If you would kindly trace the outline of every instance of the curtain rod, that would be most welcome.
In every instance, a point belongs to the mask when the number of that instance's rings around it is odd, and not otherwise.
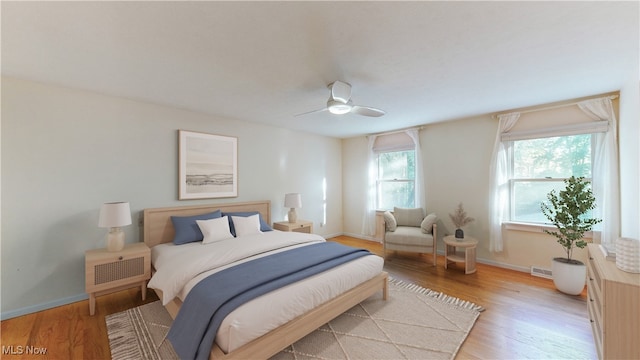
[[[506,112],[492,115],[493,119],[497,119],[501,115],[505,115],[511,113],[517,112],[521,114],[549,110],[570,106],[576,105],[581,102],[590,100],[607,98],[612,100],[618,98],[620,95],[610,95],[608,96],[600,97],[588,99],[579,100],[568,103],[561,104],[548,106],[546,107],[534,108],[520,111],[516,110]]]
[[[423,128],[423,126],[419,126],[417,127],[413,127],[397,130],[388,132],[376,133],[371,134],[367,134],[366,137],[373,136],[390,135],[392,134],[404,132],[408,130],[422,130]]]

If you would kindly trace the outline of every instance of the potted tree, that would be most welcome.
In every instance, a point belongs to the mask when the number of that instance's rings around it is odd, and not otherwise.
[[[557,242],[564,248],[567,257],[557,257],[553,259],[552,266],[553,281],[557,289],[567,294],[574,295],[580,294],[584,288],[586,277],[586,265],[580,261],[572,258],[574,248],[583,248],[588,244],[583,238],[585,232],[592,230],[593,226],[601,221],[601,219],[587,217],[588,212],[596,208],[595,199],[588,182],[582,177],[572,177],[565,180],[565,189],[558,192],[553,190],[547,194],[548,203],[541,203],[541,209],[544,216],[558,229],[554,231],[544,230],[544,232],[557,238]]]

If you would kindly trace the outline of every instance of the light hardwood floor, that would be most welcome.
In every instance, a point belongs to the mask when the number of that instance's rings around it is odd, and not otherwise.
[[[559,293],[550,280],[533,277],[528,274],[481,264],[477,265],[478,271],[474,274],[464,275],[463,264],[455,264],[444,270],[444,258],[438,255],[438,264],[434,268],[429,262],[430,256],[398,252],[388,254],[384,268],[393,277],[477,303],[485,308],[458,354],[459,359],[597,359],[587,312],[586,292],[579,296],[570,296]],[[96,304],[96,315],[89,316],[88,300],[7,320],[1,322],[1,359],[110,359],[110,354],[105,322],[106,315],[157,300],[155,293],[150,290],[146,301],[142,302],[139,289],[132,289],[99,297]],[[382,244],[343,236],[331,239],[349,245],[367,248],[373,252],[382,254]],[[26,355],[28,346],[46,349],[46,356]],[[24,354],[10,354],[11,350]]]

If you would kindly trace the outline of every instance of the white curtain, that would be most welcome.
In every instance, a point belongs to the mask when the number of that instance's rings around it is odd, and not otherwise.
[[[513,128],[520,117],[520,113],[515,112],[513,113],[499,115],[499,125],[495,141],[490,170],[490,207],[489,211],[490,233],[490,251],[497,252],[502,252],[503,248],[502,229],[502,221],[508,219],[509,203],[509,181],[511,174],[511,167],[508,158],[508,150],[512,145],[513,141],[502,141],[502,134],[507,132]]]
[[[422,208],[426,210],[424,206],[425,198],[425,186],[423,170],[423,166],[421,150],[419,138],[419,129],[410,129],[405,132],[412,138],[415,148],[415,183],[414,187],[415,193],[415,208]]]
[[[619,180],[617,141],[617,123],[612,103],[610,98],[599,98],[578,103],[579,108],[594,120],[606,120],[610,123],[608,132],[594,133],[594,145],[592,175],[592,189],[596,199],[597,207],[594,211],[594,216],[603,220],[601,224],[601,236],[600,241],[609,251],[615,251],[615,241],[619,237],[620,213]]]
[[[374,150],[375,141],[377,136],[375,135],[368,136],[368,153],[366,198],[361,233],[364,235],[374,236],[376,228],[376,199],[377,183],[376,154]]]

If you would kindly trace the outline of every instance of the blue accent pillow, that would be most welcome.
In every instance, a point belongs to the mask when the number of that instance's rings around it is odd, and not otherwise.
[[[257,210],[252,212],[223,212],[221,216],[228,216],[230,229],[231,232],[234,237],[236,236],[235,228],[231,217],[234,216],[243,217],[247,217],[258,214],[260,222],[260,230],[264,232],[273,230],[267,222],[263,219],[261,214]]]
[[[173,242],[174,244],[179,245],[193,242],[202,241],[204,236],[196,222],[196,220],[206,220],[223,217],[221,210],[216,210],[215,212],[184,217],[170,216],[175,230],[175,236]]]

